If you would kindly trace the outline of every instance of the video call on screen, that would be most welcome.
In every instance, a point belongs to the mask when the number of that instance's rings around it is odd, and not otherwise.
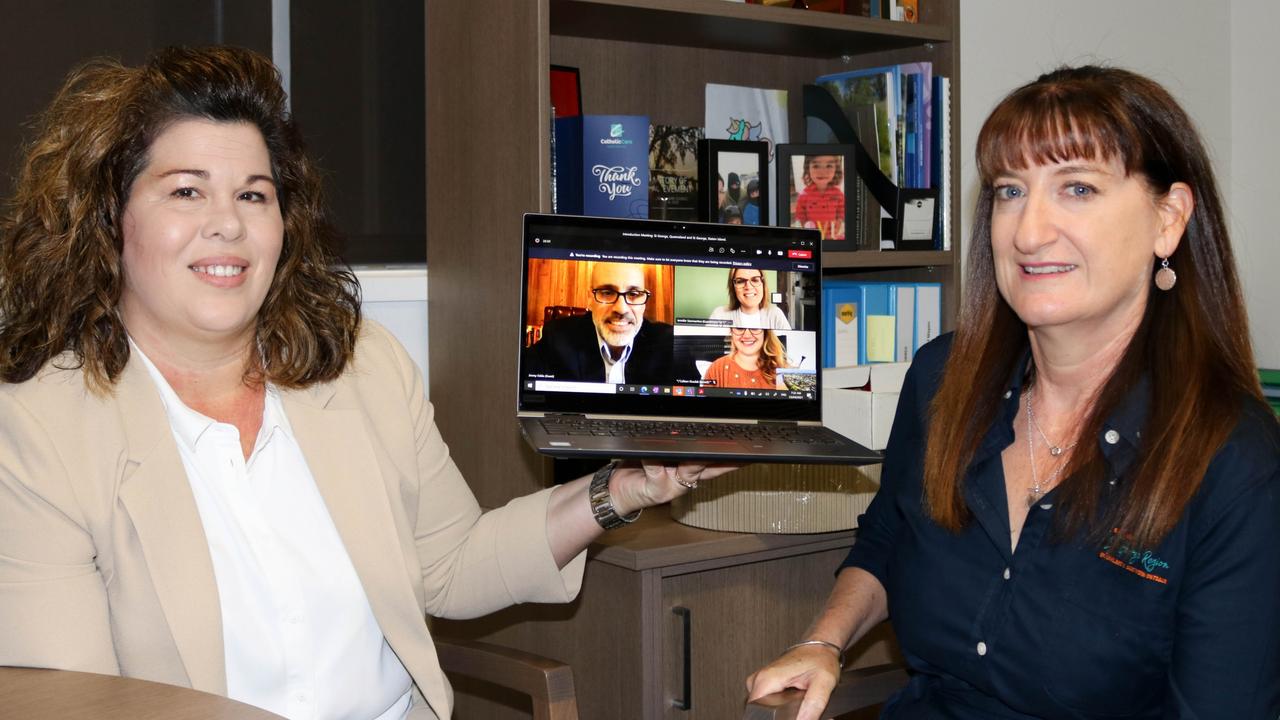
[[[528,239],[521,369],[523,390],[539,392],[813,400],[816,393],[819,311],[816,242],[806,239],[743,236],[714,226],[691,225],[677,232],[629,231],[602,233],[599,228],[532,228]],[[626,347],[622,374],[608,377],[604,355],[612,347]]]

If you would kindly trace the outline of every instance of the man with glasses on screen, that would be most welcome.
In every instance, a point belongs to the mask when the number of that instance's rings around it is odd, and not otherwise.
[[[644,315],[652,294],[646,287],[644,265],[600,262],[593,265],[590,275],[590,294],[585,300],[590,314],[551,321],[544,327],[541,339],[528,350],[525,366],[528,373],[560,380],[612,383],[668,385],[673,383],[672,355],[673,331],[670,323],[646,322]]]

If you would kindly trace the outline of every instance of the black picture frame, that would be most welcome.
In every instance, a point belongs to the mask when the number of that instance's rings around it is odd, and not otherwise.
[[[860,221],[855,204],[851,199],[860,180],[856,171],[856,150],[852,145],[832,144],[780,144],[775,147],[778,172],[776,195],[778,225],[816,229],[821,233],[823,252],[861,250],[857,237]],[[832,218],[797,217],[797,205],[804,202],[805,193],[810,191],[805,175],[809,168],[809,158],[835,157],[838,167],[828,187],[839,191],[839,209]],[[810,204],[821,213],[823,206],[831,204],[830,199],[819,195],[817,200]],[[814,210],[807,210],[803,215],[811,215]]]
[[[735,214],[743,220],[742,224],[768,225],[771,193],[769,179],[769,143],[761,141],[740,141],[717,139],[702,139],[698,146],[699,190],[699,219],[705,222],[730,222]],[[735,176],[739,179],[739,200],[728,201],[722,206],[719,191],[719,179],[725,179],[726,201],[730,196],[729,180]],[[755,203],[750,202],[748,196],[750,179],[755,181],[758,197]]]

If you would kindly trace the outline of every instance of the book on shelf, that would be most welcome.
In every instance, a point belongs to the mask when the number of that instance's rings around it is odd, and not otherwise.
[[[933,188],[931,151],[932,147],[932,117],[933,73],[931,61],[899,64],[900,73],[904,80],[904,117],[908,151],[910,156],[904,164],[907,169],[908,178],[902,187],[917,188]]]
[[[720,139],[768,142],[768,188],[777,187],[777,174],[772,149],[776,144],[789,142],[789,124],[787,110],[788,94],[786,90],[769,89],[712,83],[708,83],[705,90],[704,135],[707,140]],[[767,220],[769,225],[776,222],[776,213],[771,206]],[[745,186],[738,192],[746,192]]]
[[[574,67],[551,65],[549,79],[550,97],[551,204],[553,212],[578,214],[582,212],[580,171],[581,165],[581,121],[582,107],[579,69]]]
[[[820,76],[815,81],[817,85],[828,90],[851,121],[858,107],[873,107],[876,124],[875,141],[878,153],[877,159],[880,170],[895,184],[899,183],[896,136],[897,132],[899,71],[898,66],[885,66],[848,71]]]
[[[842,143],[859,143],[870,154],[869,134],[852,129],[864,125],[869,112],[875,123],[874,142],[875,158],[857,152],[857,173],[865,187],[854,186],[853,210],[865,220],[875,215],[866,197],[874,197],[879,206],[879,229],[867,224],[861,248],[877,247],[884,250],[938,250],[942,241],[938,228],[941,208],[935,188],[933,148],[938,145],[934,132],[932,65],[926,61],[837,73],[818,78],[818,84],[805,88],[804,111],[810,143],[827,141],[832,136]]]
[[[933,185],[938,191],[939,210],[935,237],[938,241],[938,248],[945,251],[952,250],[952,209],[951,194],[952,172],[950,80],[944,76],[935,76],[932,100],[933,108],[932,146],[933,162],[932,173]]]
[[[698,170],[697,153],[698,141],[704,137],[702,127],[693,127],[652,124],[650,128],[649,145],[649,217],[656,219],[697,221],[698,217]]]
[[[552,118],[552,192],[554,203],[553,212],[567,214],[583,214],[582,155],[583,117],[579,115]]]
[[[872,17],[901,22],[918,23],[921,0],[849,0],[846,7],[864,17]]]
[[[874,149],[874,157],[881,172],[894,184],[898,184],[897,138],[898,134],[898,66],[886,66],[826,75],[817,78],[816,84],[828,91],[843,111],[848,122],[858,133],[859,140],[870,153]],[[864,201],[858,207],[864,219],[863,224],[869,233],[860,246],[865,249],[891,249],[893,245],[893,233],[887,230],[885,221],[891,218],[891,213],[872,200],[864,185],[859,183]],[[864,139],[867,121],[874,123],[871,137]]]

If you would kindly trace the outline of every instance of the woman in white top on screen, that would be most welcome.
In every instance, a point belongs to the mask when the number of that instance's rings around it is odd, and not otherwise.
[[[732,268],[728,278],[729,301],[728,305],[716,307],[709,318],[713,320],[730,320],[732,327],[757,328],[780,330],[790,330],[791,326],[785,314],[769,301],[769,289],[767,280],[761,270],[750,268]]]

